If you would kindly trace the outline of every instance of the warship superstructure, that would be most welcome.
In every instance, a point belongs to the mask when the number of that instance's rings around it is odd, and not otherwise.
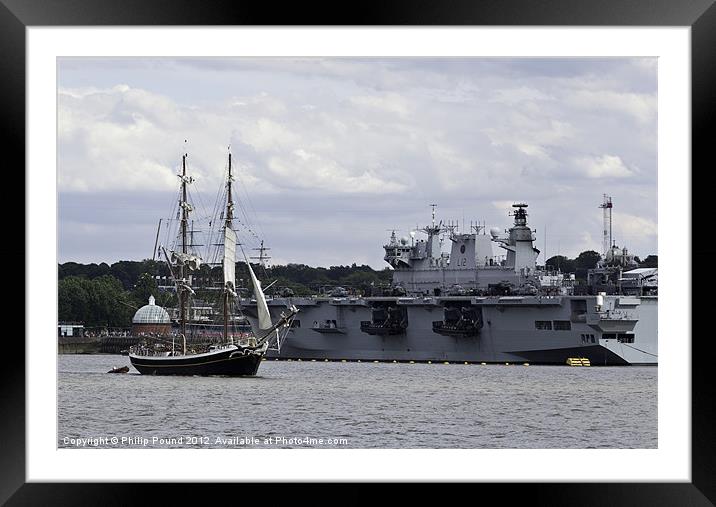
[[[420,230],[426,235],[425,239],[399,238],[393,233],[385,247],[385,260],[394,270],[390,292],[381,295],[353,296],[343,289],[326,296],[300,297],[275,297],[267,302],[271,314],[277,316],[288,306],[300,308],[300,318],[295,319],[280,352],[266,357],[312,360],[410,361],[563,364],[570,358],[588,358],[592,365],[656,364],[658,359],[657,340],[657,296],[600,290],[578,294],[574,291],[574,275],[551,272],[535,264],[540,251],[534,246],[535,235],[528,225],[527,203],[513,204],[513,226],[506,231],[494,228],[487,233],[484,226],[471,227],[469,234],[436,222],[434,208],[432,224]],[[249,321],[258,319],[256,301],[244,298],[242,305]],[[451,241],[451,253],[441,251],[441,235]],[[619,279],[628,278],[628,271],[619,271]]]

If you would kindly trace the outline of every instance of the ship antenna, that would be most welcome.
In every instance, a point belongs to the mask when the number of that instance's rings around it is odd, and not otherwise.
[[[598,207],[603,209],[603,254],[605,260],[607,255],[612,245],[612,209],[613,207],[611,195],[603,194],[603,203]]]
[[[430,204],[430,205],[432,209],[432,223],[433,229],[435,226],[435,209],[437,205],[437,204],[432,203],[434,204]]]

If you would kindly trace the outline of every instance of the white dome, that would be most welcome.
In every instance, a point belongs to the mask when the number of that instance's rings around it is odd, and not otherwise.
[[[144,306],[137,310],[132,320],[132,324],[170,324],[171,320],[166,310],[160,306],[155,305],[155,298],[151,295],[149,299],[149,304]]]

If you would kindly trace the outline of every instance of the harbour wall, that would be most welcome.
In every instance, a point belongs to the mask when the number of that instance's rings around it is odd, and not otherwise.
[[[147,338],[143,336],[116,336],[94,337],[84,337],[76,336],[70,337],[62,336],[58,338],[58,354],[119,354]],[[187,339],[187,345],[204,344],[208,342],[218,342],[218,340],[208,340],[204,337],[191,337]],[[176,339],[177,346],[181,346],[181,340]],[[171,337],[167,339],[171,342]]]

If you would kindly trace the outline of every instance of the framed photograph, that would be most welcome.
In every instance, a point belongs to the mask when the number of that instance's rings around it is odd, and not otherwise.
[[[560,504],[646,503],[707,505],[713,501],[713,440],[708,340],[692,339],[692,315],[705,314],[707,297],[692,296],[691,273],[708,264],[710,247],[692,247],[692,235],[709,229],[706,212],[691,214],[693,165],[709,154],[706,127],[714,114],[716,7],[707,0],[676,9],[668,2],[575,3],[459,2],[438,10],[423,4],[378,7],[356,20],[337,13],[243,11],[232,5],[180,2],[166,12],[159,3],[59,2],[49,5],[3,0],[1,9],[7,146],[25,162],[27,326],[22,359],[3,368],[3,426],[0,497],[11,505],[64,499],[67,503],[127,501],[126,482],[471,482],[529,500],[537,491]]]

